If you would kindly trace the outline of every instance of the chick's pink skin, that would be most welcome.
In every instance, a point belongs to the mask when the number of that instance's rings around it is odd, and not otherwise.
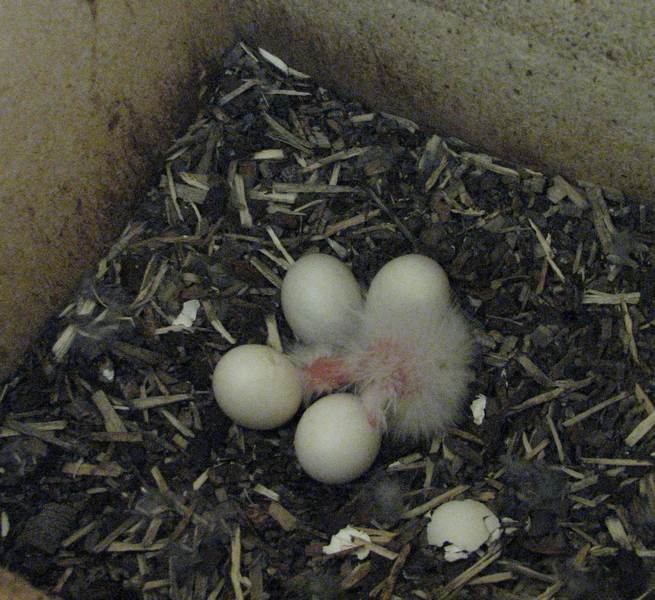
[[[320,356],[300,367],[301,378],[303,383],[305,398],[319,397],[344,388],[358,379],[358,373],[365,372],[372,367],[372,363],[380,362],[384,365],[385,377],[368,386],[362,395],[362,399],[369,423],[373,427],[384,431],[386,427],[385,412],[394,406],[399,397],[406,393],[409,377],[403,354],[392,340],[380,340],[370,347],[352,368],[346,366],[347,357]]]
[[[348,385],[351,375],[347,370],[343,358],[324,356],[316,359],[307,365],[302,369],[303,379],[305,386],[305,390],[312,395],[320,395],[333,392]]]
[[[292,350],[289,355],[292,361],[298,368],[303,386],[303,395],[306,402],[312,398],[328,394],[347,387],[352,382],[352,374],[347,367],[345,359],[339,350],[329,345],[311,344],[298,344]]]
[[[373,341],[360,356],[345,354],[341,357],[330,350],[325,350],[325,354],[314,357],[299,366],[304,387],[305,397],[317,397],[334,392],[358,381],[364,373],[374,369],[377,374],[376,381],[367,387],[362,397],[368,420],[371,426],[384,431],[386,427],[385,412],[393,409],[398,399],[417,391],[411,387],[415,378],[411,365],[411,351],[406,348],[401,348],[397,342],[390,338],[382,337]],[[301,351],[310,352],[307,347]]]

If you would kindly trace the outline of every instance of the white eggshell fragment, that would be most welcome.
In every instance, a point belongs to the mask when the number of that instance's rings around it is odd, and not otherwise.
[[[227,352],[219,361],[214,370],[212,383],[215,397],[221,409],[237,424],[248,428],[262,430],[276,428],[291,419],[300,406],[302,395],[302,383],[296,368],[286,356],[265,345],[248,344],[236,347]]]
[[[487,397],[482,394],[478,394],[474,400],[472,401],[470,406],[474,423],[479,426],[483,423],[486,413]]]
[[[415,306],[448,307],[451,301],[451,292],[447,275],[443,269],[437,262],[426,256],[415,254],[408,254],[394,259],[385,264],[375,276],[371,282],[366,301],[367,307],[376,310],[383,308],[391,311],[410,310]]]
[[[359,285],[349,268],[335,257],[323,254],[312,254],[301,257],[288,271],[282,283],[281,298],[282,308],[286,319],[297,338],[306,343],[340,344],[351,335],[356,328],[363,302]]]
[[[366,414],[360,399],[353,394],[332,394],[317,401],[304,412],[297,426],[294,443],[297,457],[303,470],[312,478],[327,484],[338,484],[348,482],[355,479],[365,472],[374,462],[380,448],[381,438],[380,432],[369,424]]]
[[[172,323],[172,327],[191,328],[197,316],[198,311],[200,307],[200,300],[195,299],[184,302],[181,311]]]
[[[341,530],[336,534],[331,537],[330,544],[322,547],[323,553],[327,555],[334,554],[355,548],[355,554],[359,560],[363,560],[367,558],[370,552],[368,548],[361,546],[371,542],[370,536],[366,533],[349,525]]]
[[[427,529],[428,544],[439,546],[446,544],[446,560],[452,561],[467,557],[468,553],[473,552],[479,548],[485,543],[496,540],[500,535],[500,522],[491,510],[483,504],[474,500],[469,499],[465,500],[456,500],[445,503],[433,511]]]

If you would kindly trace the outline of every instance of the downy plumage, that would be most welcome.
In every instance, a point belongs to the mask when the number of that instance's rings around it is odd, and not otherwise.
[[[338,346],[298,346],[292,353],[292,357],[301,369],[306,397],[321,395],[350,386],[361,397],[371,422],[398,439],[421,440],[442,432],[460,416],[474,374],[471,366],[474,348],[472,335],[465,317],[455,305],[436,307],[429,304],[408,306],[406,310],[399,310],[396,302],[393,311],[385,310],[384,306],[366,306],[361,315],[358,329]]]

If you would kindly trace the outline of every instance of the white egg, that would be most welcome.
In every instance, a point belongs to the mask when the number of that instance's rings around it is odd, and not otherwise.
[[[373,464],[380,448],[381,438],[380,432],[370,425],[360,399],[353,394],[332,394],[317,401],[306,410],[298,423],[294,442],[296,454],[301,466],[310,477],[327,484],[338,484],[348,482],[360,476]]]
[[[360,288],[350,269],[335,257],[322,254],[313,254],[301,257],[288,271],[283,281],[281,293],[282,308],[286,319],[297,338],[307,343],[339,344],[349,337],[357,327],[358,319],[363,303]]]
[[[302,383],[297,369],[286,356],[265,345],[248,344],[235,347],[222,356],[214,370],[212,383],[215,397],[221,409],[237,424],[248,428],[263,430],[278,427],[292,418],[300,406],[302,395]]]
[[[394,259],[384,265],[372,280],[366,299],[367,310],[371,309],[384,312],[412,310],[414,306],[423,306],[430,304],[434,307],[447,307],[451,301],[451,292],[447,275],[441,266],[435,261],[426,256],[415,254],[408,254]]]
[[[469,552],[473,552],[479,548],[485,543],[496,540],[500,535],[500,522],[494,513],[485,505],[475,500],[468,499],[450,501],[438,507],[432,512],[427,529],[428,544],[442,546],[447,543],[446,550],[446,560],[452,561],[467,557]]]

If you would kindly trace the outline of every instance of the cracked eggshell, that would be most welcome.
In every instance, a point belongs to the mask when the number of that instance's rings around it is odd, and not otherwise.
[[[214,370],[212,381],[213,391],[220,408],[237,424],[248,428],[260,430],[272,429],[282,425],[292,418],[299,408],[302,397],[302,383],[297,369],[286,356],[265,345],[248,344],[235,347],[222,356]]]
[[[371,539],[368,534],[350,525],[340,530],[337,534],[332,535],[330,544],[322,547],[323,554],[330,555],[356,548],[355,553],[356,557],[360,560],[366,559],[371,551],[368,548],[362,547],[362,544],[370,543]]]
[[[327,396],[314,403],[303,413],[296,430],[294,444],[296,455],[301,466],[306,473],[315,480],[328,484],[339,484],[351,481],[363,474],[375,462],[381,443],[381,433],[369,424],[366,413],[358,396],[342,393]]]
[[[470,552],[474,552],[484,544],[497,539],[500,535],[500,522],[494,513],[485,505],[475,500],[468,499],[450,501],[438,507],[432,512],[427,529],[427,538],[430,545],[442,546],[449,544],[446,548],[446,560],[456,560],[466,557]]]
[[[384,265],[371,281],[366,300],[367,308],[378,311],[383,309],[387,311],[408,310],[415,306],[431,305],[439,309],[449,306],[451,302],[451,291],[447,275],[443,268],[435,261],[429,257],[417,254],[409,254],[395,258]]]
[[[281,303],[285,318],[298,339],[306,343],[339,344],[352,335],[358,324],[359,314],[363,305],[360,287],[349,267],[333,256],[322,254],[310,254],[302,257],[291,266],[284,278],[281,291]]]

